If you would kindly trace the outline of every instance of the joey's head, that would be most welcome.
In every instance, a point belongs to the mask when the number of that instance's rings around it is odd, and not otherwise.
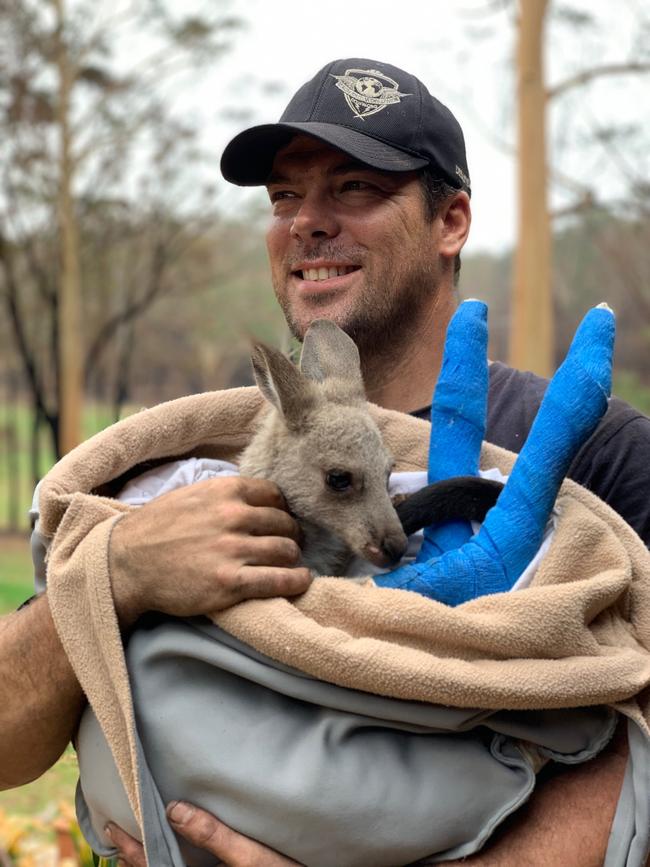
[[[243,456],[240,465],[242,472],[272,478],[281,489],[291,510],[299,520],[308,522],[335,536],[355,553],[379,566],[393,565],[404,554],[407,541],[388,494],[388,479],[393,461],[367,409],[356,344],[341,330],[329,320],[317,320],[310,327],[305,337],[299,369],[276,350],[263,346],[254,347],[253,364],[257,384],[274,409]]]

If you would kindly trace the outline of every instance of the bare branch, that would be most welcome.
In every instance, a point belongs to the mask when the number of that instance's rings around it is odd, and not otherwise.
[[[566,174],[556,167],[549,166],[549,177],[551,182],[571,191],[582,199],[589,197],[593,198],[593,190],[585,184]]]
[[[622,149],[619,145],[615,137],[610,134],[604,134],[592,110],[587,108],[590,119],[590,124],[592,131],[592,138],[605,152],[617,167],[622,174],[631,185],[640,187],[644,184],[645,178],[638,172],[628,156],[627,149]]]
[[[633,297],[640,310],[645,321],[650,321],[650,296],[647,291],[647,278],[639,273],[635,273],[634,262],[617,239],[609,239],[605,236],[599,239],[600,245],[607,255],[608,260],[614,264],[614,270],[617,276],[624,275],[625,292]]]
[[[481,133],[495,148],[502,151],[509,156],[516,157],[517,150],[515,142],[505,138],[490,125],[481,112],[472,101],[471,96],[462,91],[447,91],[450,104],[452,101],[463,104],[463,109],[466,116],[470,117]]]
[[[33,277],[41,298],[45,301],[52,310],[56,309],[57,299],[56,288],[47,270],[39,259],[35,249],[35,245],[33,237],[24,238],[23,248]]]
[[[44,302],[54,311],[57,301],[56,288],[50,273],[40,260],[36,252],[36,240],[33,233],[26,230],[23,226],[19,226],[21,213],[14,187],[10,182],[5,182],[5,189],[11,217],[7,216],[7,224],[13,228],[13,239],[19,237],[21,246],[39,294]]]
[[[106,14],[106,4],[97,3],[92,5],[96,20],[89,26],[89,33],[84,46],[79,56],[79,64],[84,65],[95,50],[99,47],[107,32],[113,32],[121,27],[128,26],[135,19],[135,10],[132,3],[123,9],[117,5]]]
[[[514,5],[512,0],[486,0],[478,6],[472,8],[466,7],[461,7],[459,11],[460,17],[468,19],[471,18],[484,18],[503,11],[508,11]]]
[[[104,322],[93,342],[87,354],[84,369],[84,380],[88,382],[100,356],[121,327],[132,321],[145,312],[161,291],[163,286],[162,277],[168,261],[168,251],[166,245],[163,241],[158,241],[154,249],[148,287],[141,297],[137,299],[133,299],[121,310]]]
[[[553,220],[586,212],[595,208],[597,203],[591,191],[586,191],[583,197],[573,203],[562,208],[556,209],[550,213],[551,220]]]
[[[19,295],[18,281],[16,277],[12,255],[7,240],[0,236],[0,260],[5,276],[5,297],[9,318],[11,322],[19,353],[22,359],[24,368],[30,384],[36,408],[51,425],[54,416],[47,409],[43,384],[38,372],[37,361],[29,345],[24,326],[24,320],[20,312],[18,299]]]
[[[133,360],[134,352],[136,343],[134,337],[134,328],[135,322],[132,320],[129,324],[127,333],[123,342],[121,352],[118,361],[116,378],[113,399],[113,418],[115,422],[119,421],[122,409],[128,397],[130,382],[132,374]]]
[[[650,62],[631,62],[605,64],[587,69],[568,78],[552,87],[547,89],[547,97],[549,101],[565,93],[569,90],[583,85],[598,78],[620,75],[650,72]]]

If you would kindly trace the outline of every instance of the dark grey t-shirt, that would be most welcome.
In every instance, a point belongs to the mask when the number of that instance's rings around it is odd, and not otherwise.
[[[636,531],[650,548],[650,419],[618,398],[612,398],[607,411],[595,432],[581,449],[569,470],[568,476],[590,490],[616,510]],[[500,362],[493,362],[490,366],[488,416],[486,440],[514,452],[519,452],[533,422],[548,383],[545,379],[528,372],[520,372]],[[428,419],[429,407],[414,414]]]

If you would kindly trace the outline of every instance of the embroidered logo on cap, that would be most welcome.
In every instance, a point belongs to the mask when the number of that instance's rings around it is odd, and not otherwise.
[[[357,118],[363,119],[389,106],[400,102],[402,97],[413,95],[399,92],[398,83],[383,73],[377,70],[347,69],[344,75],[329,74],[336,79],[336,87],[343,92],[348,105]]]

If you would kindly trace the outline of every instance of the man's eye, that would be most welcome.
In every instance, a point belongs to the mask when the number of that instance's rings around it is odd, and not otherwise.
[[[333,470],[326,473],[325,480],[329,488],[338,492],[348,490],[352,485],[352,475],[350,472],[339,470]]]
[[[342,183],[342,189],[345,191],[362,191],[372,189],[372,184],[366,181],[358,180],[350,180]]]
[[[277,190],[275,191],[269,191],[269,196],[271,203],[287,199],[291,199],[296,197],[296,193],[288,190]]]

